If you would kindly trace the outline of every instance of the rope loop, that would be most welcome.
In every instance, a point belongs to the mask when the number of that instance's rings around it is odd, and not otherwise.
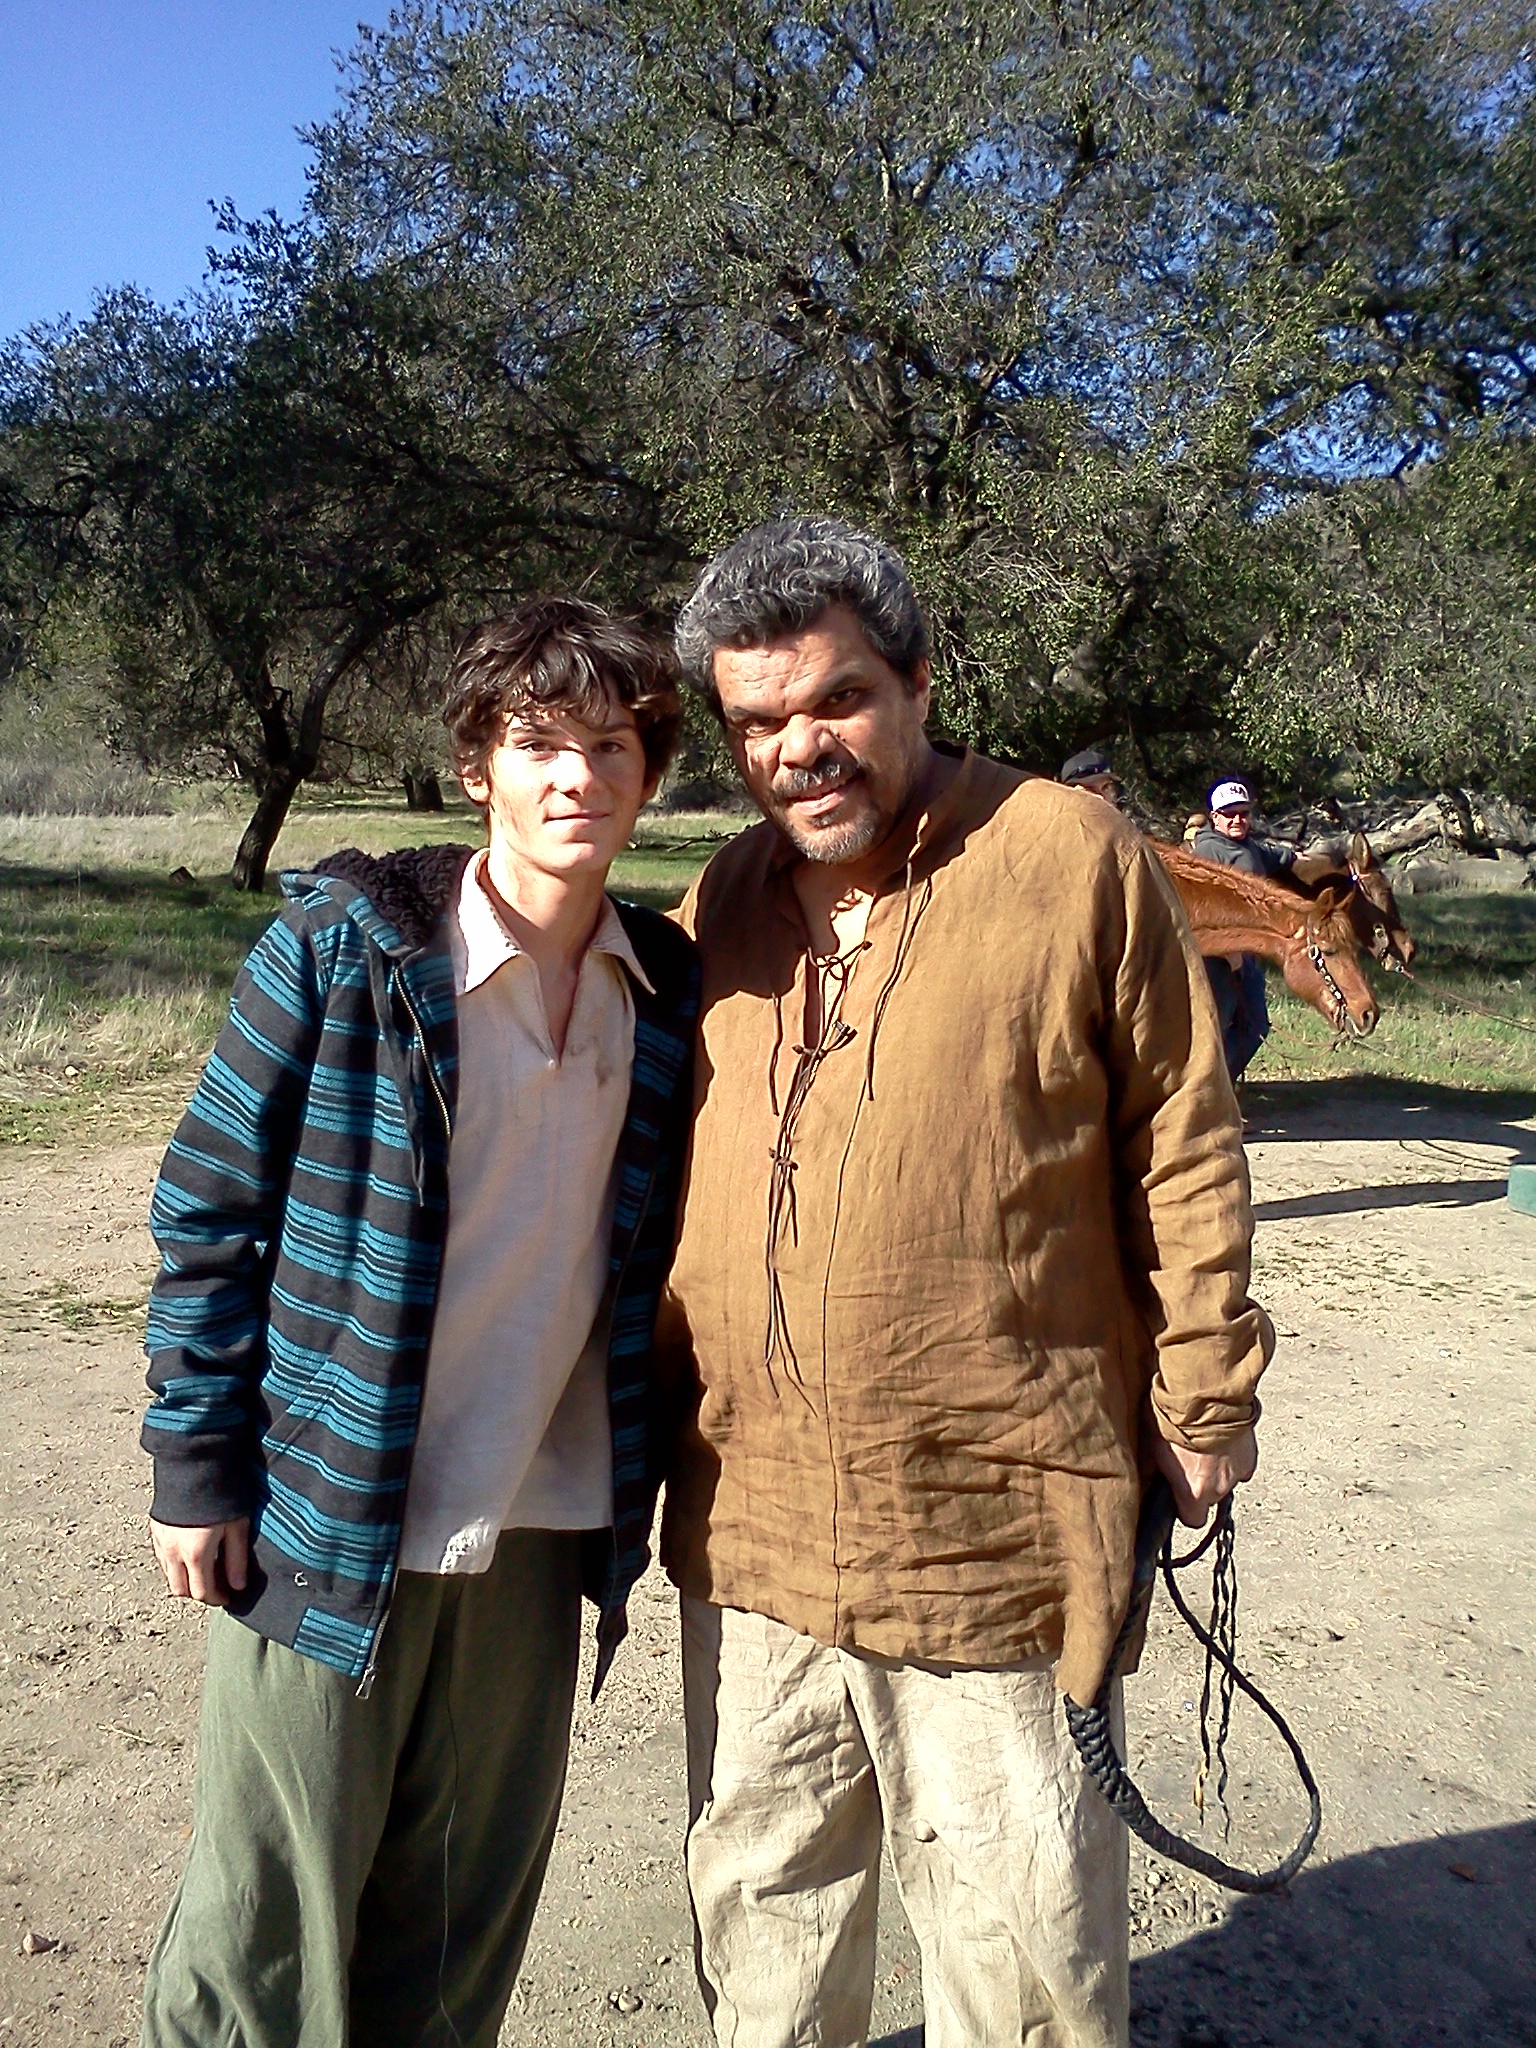
[[[1448,1002],[1468,1012],[1486,1017],[1512,1028],[1528,1032],[1536,1032],[1536,1022],[1501,1011],[1462,996],[1440,984],[1426,980],[1401,963],[1389,960],[1382,962],[1387,970],[1400,976],[1440,1000]]]
[[[1316,1842],[1321,1822],[1321,1795],[1300,1744],[1281,1713],[1239,1669],[1235,1660],[1235,1577],[1231,1559],[1232,1497],[1222,1500],[1212,1527],[1195,1547],[1178,1558],[1173,1553],[1174,1502],[1166,1480],[1159,1476],[1147,1493],[1139,1523],[1130,1604],[1111,1651],[1104,1679],[1091,1706],[1064,1699],[1068,1728],[1087,1769],[1113,1811],[1137,1837],[1162,1856],[1238,1893],[1257,1894],[1282,1890],[1302,1867]],[[1200,1778],[1201,1797],[1213,1754],[1205,1726],[1213,1666],[1221,1672],[1220,1725],[1215,1745],[1219,1798],[1225,1786],[1224,1744],[1233,1689],[1247,1696],[1276,1728],[1289,1751],[1309,1801],[1309,1818],[1294,1848],[1268,1871],[1245,1871],[1171,1831],[1150,1812],[1115,1747],[1109,1714],[1114,1690],[1131,1643],[1146,1620],[1159,1568],[1176,1611],[1207,1652],[1206,1688],[1202,1703],[1202,1744],[1206,1755]],[[1215,1544],[1217,1553],[1215,1615],[1220,1618],[1214,1634],[1195,1619],[1177,1586],[1176,1573],[1201,1558]]]

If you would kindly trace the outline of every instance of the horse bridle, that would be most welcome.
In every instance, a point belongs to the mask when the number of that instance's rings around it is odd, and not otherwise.
[[[1321,944],[1312,920],[1308,919],[1295,935],[1305,939],[1305,949],[1308,958],[1328,994],[1335,1013],[1333,1026],[1337,1040],[1353,1033],[1354,1028],[1346,997],[1328,966],[1329,956]]]
[[[1351,885],[1362,897],[1371,911],[1375,937],[1372,944],[1372,954],[1384,972],[1397,975],[1438,998],[1466,1011],[1483,1016],[1517,1030],[1536,1031],[1536,1025],[1477,1002],[1414,973],[1396,950],[1383,913],[1365,891],[1357,872],[1350,867]],[[1321,948],[1309,942],[1308,955],[1320,977],[1341,1002],[1342,994],[1325,966]],[[1340,1039],[1346,1034],[1336,1023],[1335,1030]],[[1348,1024],[1348,1012],[1346,1003],[1342,1012]]]
[[[1359,872],[1352,863],[1349,868],[1350,889],[1365,905],[1370,916],[1372,928],[1371,951],[1373,957],[1387,971],[1402,971],[1402,963],[1395,953],[1392,935],[1384,914],[1365,889]]]
[[[1335,1011],[1335,1029],[1340,1036],[1344,1035],[1349,1019],[1347,999],[1328,966],[1328,956],[1315,938],[1309,937],[1306,948],[1308,958],[1328,992]]]

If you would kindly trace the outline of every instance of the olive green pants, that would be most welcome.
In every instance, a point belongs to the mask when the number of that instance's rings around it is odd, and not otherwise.
[[[555,1833],[563,1785],[579,1648],[580,1534],[529,1530],[504,1533],[487,1574],[441,1577],[401,1573],[383,1638],[372,1696],[359,1700],[355,1681],[267,1640],[221,1612],[210,1622],[193,1839],[187,1868],[149,1963],[142,2048],[430,2048],[493,2048],[511,1996]]]

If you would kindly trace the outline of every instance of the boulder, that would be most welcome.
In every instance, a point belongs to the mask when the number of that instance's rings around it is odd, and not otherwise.
[[[1416,856],[1392,871],[1393,888],[1399,896],[1455,891],[1508,893],[1528,889],[1536,884],[1532,861],[1520,854],[1503,853],[1494,858]]]

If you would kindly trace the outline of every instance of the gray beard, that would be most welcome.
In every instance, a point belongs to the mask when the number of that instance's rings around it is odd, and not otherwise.
[[[788,813],[785,800],[820,789],[827,778],[814,768],[786,773],[774,794],[781,806],[768,814],[801,855],[817,864],[834,865],[857,860],[874,848],[893,822],[875,807],[860,820],[815,831],[797,827]]]
[[[821,864],[836,865],[859,859],[872,850],[888,829],[889,821],[873,810],[863,818],[841,826],[811,833],[798,830],[782,816],[775,821],[798,852],[811,861]]]

